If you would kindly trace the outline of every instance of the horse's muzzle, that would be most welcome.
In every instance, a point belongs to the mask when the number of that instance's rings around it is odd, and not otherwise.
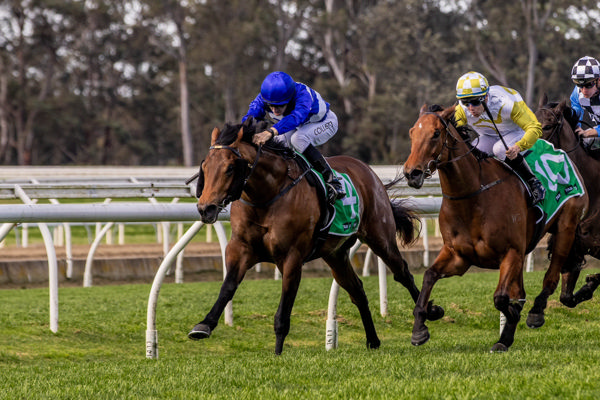
[[[217,219],[220,211],[222,211],[220,207],[214,204],[210,204],[206,205],[198,203],[197,208],[200,215],[200,220],[204,223],[210,224],[215,223]]]
[[[406,172],[405,170],[405,176],[407,180],[408,185],[414,188],[418,189],[422,187],[425,177],[425,175],[423,171],[419,169],[413,169],[413,170]]]

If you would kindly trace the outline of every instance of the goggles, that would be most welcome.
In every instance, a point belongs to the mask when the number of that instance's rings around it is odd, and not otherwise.
[[[470,105],[475,107],[480,105],[483,103],[484,99],[484,97],[473,97],[469,98],[461,99],[460,102],[463,106],[467,107]]]
[[[596,85],[597,80],[595,78],[594,80],[588,81],[574,80],[575,83],[578,88],[584,88],[588,89]]]

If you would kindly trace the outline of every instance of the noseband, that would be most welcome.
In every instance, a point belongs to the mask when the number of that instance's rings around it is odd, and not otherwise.
[[[441,159],[443,151],[442,149],[436,158],[429,161],[424,171],[425,178],[428,178],[432,176],[431,166],[433,166],[437,169],[445,164],[454,163],[474,151],[471,148],[468,152],[452,159],[442,162]],[[429,114],[436,116],[443,126],[447,134],[445,139],[443,143],[443,147],[449,150],[456,148],[451,146],[448,143],[448,136],[452,137],[456,142],[462,141],[464,142],[468,141],[463,138],[459,139],[454,136],[450,128],[451,124],[442,117],[436,112],[426,112],[422,115]]]

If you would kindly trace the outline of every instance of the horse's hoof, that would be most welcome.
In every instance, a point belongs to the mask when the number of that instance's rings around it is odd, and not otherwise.
[[[491,347],[490,353],[499,353],[506,352],[508,351],[508,347],[505,345],[499,342],[496,342],[492,348]]]
[[[426,318],[430,321],[435,321],[440,319],[445,315],[445,311],[441,306],[435,305],[431,303],[429,307],[428,308]]]
[[[411,339],[411,344],[415,346],[419,346],[424,344],[430,339],[430,335],[426,326],[425,328],[417,332],[413,331],[413,333]]]
[[[380,340],[378,340],[371,342],[367,341],[367,348],[370,349],[378,349],[380,346]]]
[[[526,323],[528,327],[533,329],[542,327],[545,322],[544,313],[538,314],[529,313],[527,318]]]
[[[188,334],[188,338],[194,340],[199,340],[209,338],[211,334],[211,328],[204,324],[197,324]]]

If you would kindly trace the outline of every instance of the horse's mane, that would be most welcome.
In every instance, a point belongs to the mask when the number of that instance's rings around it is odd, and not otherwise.
[[[573,130],[575,130],[579,122],[579,117],[573,108],[572,108],[566,104],[565,105],[563,109],[563,116]],[[551,102],[543,106],[553,109],[557,107],[560,103],[558,102]]]
[[[226,123],[215,141],[215,144],[222,145],[230,145],[236,140],[240,129],[243,129],[242,141],[253,145],[252,138],[254,134],[261,132],[268,128],[269,124],[267,121],[257,120],[251,117],[241,124],[236,124]],[[272,141],[268,141],[263,147],[263,149],[270,150],[286,158],[291,158],[290,152],[294,152],[282,144]]]

